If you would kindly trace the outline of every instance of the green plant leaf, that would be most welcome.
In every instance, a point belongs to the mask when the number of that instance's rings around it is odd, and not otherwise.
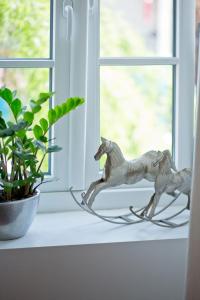
[[[44,174],[41,172],[33,172],[32,175],[33,176],[36,178],[41,178],[43,181],[44,177]]]
[[[20,129],[25,129],[27,126],[28,125],[26,121],[22,120],[20,121],[16,124],[14,124],[11,126],[9,127],[16,132],[22,130]]]
[[[36,140],[34,143],[35,146],[40,149],[44,152],[46,151],[46,147],[45,147],[44,143],[40,142],[42,141]]]
[[[32,123],[34,119],[34,113],[30,112],[29,113],[28,111],[24,113],[24,120],[30,124],[32,124]]]
[[[8,103],[9,105],[9,107],[13,99],[13,95],[10,89],[3,87],[5,88],[0,89],[0,97]]]
[[[41,136],[39,140],[44,143],[47,143],[48,140],[47,137],[43,136]]]
[[[4,147],[4,154],[7,155],[8,155],[9,151],[9,148],[8,147]]]
[[[38,140],[43,136],[43,132],[42,128],[38,125],[35,125],[33,129],[33,132],[36,139]]]
[[[14,130],[10,128],[8,128],[0,130],[0,137],[3,138],[11,136],[13,136],[15,132]]]
[[[74,109],[75,109],[79,106],[84,103],[84,99],[82,98],[76,97],[71,98],[67,99],[66,104],[67,106],[66,111],[67,113]]]
[[[40,121],[39,121],[42,128],[45,134],[47,132],[48,128],[48,122],[45,118],[41,118]]]
[[[5,129],[6,128],[6,124],[4,119],[1,117],[0,118],[0,129]]]
[[[25,129],[22,129],[17,132],[16,133],[17,137],[21,138],[19,139],[24,139],[26,137],[26,133]]]
[[[68,110],[67,103],[66,102],[61,105],[62,112],[62,116],[65,116],[63,115],[67,114]]]
[[[39,95],[39,99],[35,102],[40,105],[44,103],[50,98],[51,98],[54,93],[55,92],[50,92],[46,93],[40,93]]]
[[[60,119],[62,117],[63,113],[62,106],[61,105],[57,105],[54,109],[56,111],[56,115],[57,119]]]
[[[27,126],[27,122],[23,121],[18,122],[17,124],[13,124],[12,122],[9,123],[10,127],[5,129],[1,129],[0,132],[0,137],[7,137],[12,136],[16,133],[15,132],[21,131],[20,130],[25,128]]]
[[[31,153],[27,152],[19,151],[13,151],[13,152],[15,155],[16,156],[20,158],[20,159],[27,160],[31,160],[35,161],[35,155]]]
[[[15,147],[11,146],[10,145],[10,149],[15,150],[17,150],[14,148],[18,148],[19,151],[22,151],[23,149],[22,143],[19,142],[19,140],[16,140],[15,144],[17,144],[13,146]]]
[[[41,105],[37,104],[37,102],[33,100],[30,101],[30,106],[32,111],[35,115],[37,113],[41,110]]]
[[[31,140],[29,139],[28,138],[27,142],[26,142],[24,147],[26,147],[24,148],[33,153],[34,153],[36,149],[36,148],[33,142],[32,143],[32,138]]]
[[[21,112],[22,106],[21,100],[17,98],[18,99],[13,100],[11,104],[10,105],[12,111],[14,115],[14,116],[16,120],[18,116]]]
[[[55,123],[57,119],[56,111],[54,109],[50,109],[48,113],[48,118],[50,126],[51,125]]]
[[[48,114],[48,116],[49,124],[52,125],[58,121],[59,119],[67,114],[72,110],[79,106],[80,105],[84,103],[84,99],[83,98],[75,97],[74,98],[70,98],[65,101],[67,102],[65,102],[60,105],[55,106],[55,108],[50,110]]]
[[[2,149],[0,149],[0,153],[3,154],[8,155],[9,151],[9,148],[4,146],[4,148]]]
[[[62,148],[56,145],[52,145],[47,148],[47,153],[58,152],[61,150],[62,150]]]
[[[65,105],[66,105],[65,113],[68,113],[70,111],[74,108],[75,108],[75,106],[76,102],[74,98],[70,98],[66,101]]]
[[[75,97],[75,108],[83,104],[85,101],[83,98]]]

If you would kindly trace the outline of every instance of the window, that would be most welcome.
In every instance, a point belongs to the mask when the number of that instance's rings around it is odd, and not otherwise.
[[[127,158],[132,159],[151,148],[160,149],[168,148],[172,150],[178,168],[189,166],[192,160],[193,133],[193,90],[194,74],[193,51],[194,44],[193,35],[194,10],[192,6],[193,1],[181,0],[126,0],[122,1],[100,0],[87,1],[75,0],[56,0],[25,1],[1,1],[0,6],[1,21],[0,34],[1,47],[0,52],[0,83],[16,88],[23,99],[34,96],[37,91],[52,90],[56,93],[49,105],[57,104],[70,96],[86,97],[86,104],[58,123],[51,133],[52,137],[56,136],[57,144],[62,146],[63,151],[50,157],[46,164],[47,175],[57,180],[42,187],[47,198],[53,201],[44,201],[43,211],[48,209],[48,205],[57,209],[67,208],[66,198],[68,187],[72,186],[77,192],[87,188],[90,183],[101,175],[103,162],[95,163],[93,157],[99,145],[101,135],[118,142]],[[138,199],[146,199],[146,193],[152,185],[145,181],[133,186],[120,188],[106,192],[109,196],[110,206],[115,205],[113,195],[121,201],[122,191],[132,200],[135,194]],[[72,7],[72,20],[64,11],[65,6]],[[56,202],[57,191],[64,204]]]
[[[101,135],[117,142],[128,159],[132,159],[148,150],[157,149],[171,149],[178,169],[191,165],[193,148],[193,100],[194,78],[194,3],[183,0],[177,1],[145,0],[121,1],[101,0],[94,2],[93,12],[89,14],[88,37],[88,50],[90,57],[89,72],[88,100],[89,104],[87,125],[88,139],[87,164],[90,168],[86,169],[86,181],[100,173],[103,162],[95,165],[89,162],[99,143]],[[141,198],[143,198],[144,190],[153,185],[144,181],[129,188],[132,194],[141,190]],[[95,137],[93,144],[89,141],[91,137]]]
[[[19,96],[24,102],[24,106],[31,97],[37,97],[39,92],[51,90],[56,91],[56,95],[50,100],[49,107],[60,102],[69,96],[69,56],[68,45],[66,42],[66,18],[59,18],[63,11],[62,1],[44,0],[40,1],[14,1],[10,3],[7,1],[1,1],[0,6],[1,21],[0,36],[1,43],[0,56],[0,86],[4,85],[17,90]],[[59,178],[59,181],[55,181],[48,185],[41,187],[42,191],[64,190],[66,186],[67,174],[67,160],[63,164],[63,156],[68,156],[68,143],[67,138],[68,124],[68,120],[64,119],[51,132],[52,139],[56,135],[57,143],[63,147],[65,154],[53,155],[46,160],[44,169],[48,177]],[[38,113],[38,118],[47,113],[47,107],[40,113]],[[6,114],[6,107],[1,103],[1,108]],[[66,129],[61,133],[63,126]]]

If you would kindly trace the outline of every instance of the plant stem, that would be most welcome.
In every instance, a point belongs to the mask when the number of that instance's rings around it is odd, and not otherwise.
[[[3,157],[3,153],[2,152],[0,157],[1,157],[3,172],[4,172],[3,176],[4,174],[3,179],[5,179],[7,180],[7,175],[8,177],[7,173],[7,169],[4,156]],[[1,143],[0,141],[0,149],[3,150]],[[3,142],[3,137],[2,139],[2,144]]]
[[[37,170],[37,174],[39,172],[41,167],[43,163],[47,153],[45,152],[39,165]]]
[[[4,156],[5,166],[6,176],[6,180],[8,180],[8,175],[7,162],[7,157],[5,152]],[[3,149],[5,149],[5,146],[4,139],[2,139]]]
[[[40,168],[41,168],[47,153],[45,152],[41,160],[37,170],[36,169],[37,174],[40,170]],[[30,190],[30,193],[33,187],[34,183],[33,182],[30,186],[29,192]],[[35,190],[34,188],[33,192]],[[41,183],[42,185],[42,182]]]
[[[14,174],[15,162],[15,157],[13,151],[12,153],[12,164],[11,162],[12,165],[11,170],[10,181],[14,180],[13,179]],[[14,139],[12,136],[12,148],[14,145]]]

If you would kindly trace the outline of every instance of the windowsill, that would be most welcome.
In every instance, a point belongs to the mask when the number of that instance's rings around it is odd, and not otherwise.
[[[173,229],[159,227],[146,222],[134,225],[117,225],[108,223],[101,220],[94,216],[82,211],[75,211],[71,212],[45,213],[37,215],[31,227],[26,235],[19,239],[7,241],[0,241],[0,249],[34,248],[35,247],[65,246],[76,245],[101,244],[125,242],[152,241],[159,240],[186,239],[188,236],[188,226],[185,226]],[[184,214],[175,219],[178,222],[183,222],[188,215],[188,212],[184,212]],[[112,210],[112,214],[117,214],[127,212],[127,210],[120,209],[116,210]],[[179,210],[179,207],[169,209],[168,214]]]

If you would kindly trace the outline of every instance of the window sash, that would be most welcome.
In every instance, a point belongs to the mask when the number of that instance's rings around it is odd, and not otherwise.
[[[66,43],[66,19],[62,15],[63,10],[62,1],[51,0],[51,14],[50,27],[51,31],[50,40],[50,59],[19,59],[21,58],[13,59],[0,59],[0,68],[29,68],[33,69],[38,68],[46,68],[50,70],[50,74],[52,78],[49,78],[50,82],[50,89],[57,92],[56,93],[52,100],[52,104],[59,104],[65,99],[70,96],[70,50],[69,52],[70,45]],[[58,181],[54,181],[50,184],[41,186],[41,191],[47,192],[66,189],[68,177],[68,171],[66,162],[69,155],[68,142],[69,120],[60,120],[60,123],[53,128],[51,133],[52,137],[56,136],[56,142],[63,148],[63,152],[51,156],[51,175],[47,175],[47,178],[52,180],[57,178],[61,179]]]
[[[86,165],[85,176],[86,187],[91,181],[100,176],[99,171],[99,164],[91,161],[92,158],[99,145],[100,137],[99,138],[100,126],[99,113],[100,109],[99,88],[100,77],[99,72],[100,66],[135,66],[158,65],[173,65],[173,87],[174,91],[173,120],[173,152],[176,164],[178,168],[188,167],[192,165],[193,139],[193,107],[194,85],[194,11],[190,1],[184,0],[175,0],[174,19],[174,56],[170,57],[127,57],[99,57],[99,27],[100,21],[99,10],[100,2],[96,1],[93,9],[93,13],[88,16],[88,49],[89,61],[87,67],[88,80],[91,84],[87,88],[87,101],[88,105],[87,112],[86,151]],[[133,188],[148,187],[153,184],[143,181],[131,187]]]
[[[85,1],[73,0],[73,30],[71,42],[66,45],[65,53],[72,51],[68,58],[68,62],[70,62],[70,74],[68,80],[70,96],[80,96],[85,97],[86,103],[76,111],[70,114],[68,121],[68,130],[60,125],[58,129],[61,139],[67,134],[68,146],[68,152],[62,150],[61,159],[61,168],[64,168],[63,163],[65,161],[68,172],[64,178],[68,178],[60,189],[56,189],[56,191],[62,191],[59,195],[59,202],[55,203],[54,199],[57,197],[52,186],[52,194],[44,194],[41,210],[45,211],[47,206],[50,211],[78,208],[72,200],[67,190],[71,185],[76,192],[87,188],[91,182],[100,177],[99,164],[94,161],[93,157],[99,145],[99,134],[100,130],[99,113],[99,71],[100,65],[107,64],[119,63],[123,65],[172,65],[174,70],[174,106],[173,110],[174,118],[174,155],[178,169],[191,166],[193,147],[193,111],[194,63],[194,11],[191,4],[186,0],[176,0],[176,16],[175,29],[176,42],[175,46],[176,52],[176,56],[172,57],[138,58],[99,58],[99,0],[92,1],[93,5],[91,7],[91,1]],[[130,186],[124,186],[104,191],[100,197],[104,197],[99,201],[97,201],[98,208],[110,208],[114,207],[116,202],[117,207],[126,207],[134,197],[136,199],[139,206],[145,204],[149,196],[153,193],[152,183],[143,180],[137,184]],[[60,58],[60,69],[63,61]],[[176,203],[179,206],[182,199]],[[80,193],[76,194],[80,198]],[[46,190],[49,191],[49,185]],[[190,74],[189,79],[187,74]]]
[[[124,66],[149,65],[172,65],[174,69],[174,131],[173,135],[174,141],[174,156],[178,168],[189,167],[192,161],[193,143],[193,113],[194,67],[194,10],[190,0],[176,0],[176,33],[176,56],[172,57],[118,58],[99,58],[99,0],[89,1],[73,0],[73,13],[72,36],[70,41],[66,41],[67,21],[63,16],[63,5],[62,1],[53,0],[53,21],[51,25],[53,29],[52,43],[53,47],[50,59],[14,59],[0,60],[0,68],[39,68],[43,67],[52,69],[52,89],[56,94],[53,100],[53,104],[60,104],[66,97],[79,96],[86,98],[86,103],[57,124],[52,133],[56,138],[56,143],[64,149],[60,153],[53,155],[52,160],[53,174],[49,177],[60,180],[42,186],[40,191],[45,192],[42,196],[42,211],[53,211],[77,207],[67,200],[71,199],[67,190],[71,185],[77,192],[87,188],[91,182],[100,177],[99,164],[93,161],[93,157],[99,145],[100,124],[99,119],[99,70],[101,65],[120,65]],[[127,187],[123,186],[103,193],[106,200],[116,197],[116,191],[120,195],[126,191],[129,198],[139,193],[139,201],[146,203],[146,192],[151,190],[152,184],[144,180],[133,186]],[[59,195],[59,201],[54,200]]]

